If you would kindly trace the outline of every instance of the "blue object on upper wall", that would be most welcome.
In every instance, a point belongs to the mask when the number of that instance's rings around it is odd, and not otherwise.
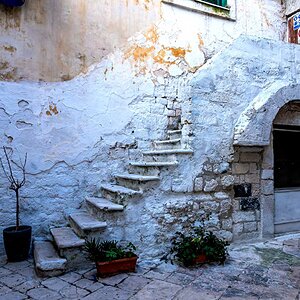
[[[22,6],[25,2],[25,0],[0,0],[0,3],[6,5],[6,6],[15,7]]]

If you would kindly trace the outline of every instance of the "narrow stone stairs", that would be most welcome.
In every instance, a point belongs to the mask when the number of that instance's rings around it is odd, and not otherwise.
[[[99,220],[98,216],[104,213],[115,213],[122,212],[130,199],[137,197],[141,197],[146,190],[154,184],[160,182],[160,169],[174,167],[178,166],[177,155],[189,155],[193,154],[193,150],[182,147],[181,142],[181,130],[173,130],[167,132],[167,140],[153,141],[153,150],[143,152],[143,161],[130,161],[128,167],[128,173],[114,174],[115,184],[104,184],[100,186],[99,196],[93,197],[86,197],[84,208],[68,216],[69,227],[62,227],[49,229],[52,236],[52,241],[35,240],[33,244],[35,265],[37,274],[42,277],[47,277],[56,276],[70,270],[86,267],[91,263],[86,260],[84,252],[82,250],[86,238],[96,237],[100,237],[102,232],[106,229],[107,223],[103,220]]]

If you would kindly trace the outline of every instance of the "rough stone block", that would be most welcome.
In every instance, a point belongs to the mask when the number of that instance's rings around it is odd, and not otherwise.
[[[205,182],[204,190],[205,192],[209,192],[216,191],[217,187],[218,187],[218,183],[215,179],[211,179],[211,180]]]
[[[252,184],[252,196],[257,197],[261,196],[260,195],[260,188],[261,188],[260,184]]]
[[[262,180],[261,186],[262,194],[267,195],[272,195],[274,192],[274,182],[271,180]]]
[[[258,153],[263,151],[263,148],[261,147],[240,147],[239,150],[240,152],[253,153]]]
[[[245,174],[249,172],[249,164],[247,163],[233,163],[232,168],[233,175],[234,174]]]
[[[229,195],[227,193],[223,192],[216,192],[218,193],[214,193],[214,197],[219,200],[228,199],[229,197]]]
[[[248,222],[244,223],[244,232],[249,233],[247,232],[252,232],[257,231],[257,222]]]
[[[222,213],[222,214],[230,211],[232,207],[232,204],[230,199],[226,200],[222,200],[220,204],[220,213]]]
[[[213,167],[213,172],[216,174],[223,174],[227,173],[230,167],[229,163],[227,162],[223,162],[219,164],[214,164]]]
[[[250,183],[254,184],[256,183],[257,185],[260,181],[260,179],[259,174],[246,174],[245,177],[245,181]]]
[[[197,199],[196,197],[195,202],[200,202],[213,200],[213,197],[211,195],[207,194],[203,194],[201,195],[197,195]]]
[[[207,212],[216,212],[219,208],[219,204],[220,203],[211,201],[209,202],[205,202],[202,204],[202,208]]]
[[[240,162],[259,162],[261,159],[261,155],[257,153],[248,153],[244,152],[246,153],[241,153],[240,156]]]
[[[252,174],[259,174],[259,167],[258,169],[257,163],[250,163],[250,167],[249,172]]]
[[[227,175],[221,178],[221,182],[222,186],[226,188],[232,186],[234,183],[234,176],[230,175]]]
[[[242,235],[243,229],[243,224],[241,223],[237,223],[239,224],[233,224],[233,231],[232,231],[234,236],[236,237],[240,235],[241,233]]]
[[[274,176],[274,171],[271,169],[264,169],[266,170],[262,170],[261,179],[266,180],[273,180]]]
[[[236,223],[249,222],[256,221],[256,216],[254,212],[244,212],[238,211],[240,212],[233,212],[232,216],[233,218],[233,222]]]
[[[227,218],[229,219],[222,220],[222,229],[227,230],[232,230],[232,226],[234,224],[232,224],[233,222],[231,218]]]
[[[197,192],[202,191],[203,189],[203,178],[201,177],[197,177],[196,179],[195,177],[194,184],[194,191]]]
[[[225,240],[229,242],[232,241],[233,237],[233,236],[232,232],[225,230],[221,230],[216,233],[217,237],[218,237]]]
[[[267,196],[263,195],[261,197],[261,207],[262,205],[261,214],[261,221],[262,233],[263,237],[273,237],[274,231],[274,217],[275,205],[274,196],[272,195]]]
[[[169,109],[167,110],[166,111],[166,115],[169,117],[175,117],[176,115],[176,111],[174,110]]]

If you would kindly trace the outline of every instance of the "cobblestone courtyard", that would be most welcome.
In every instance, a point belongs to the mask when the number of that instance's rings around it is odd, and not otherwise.
[[[38,278],[35,273],[32,260],[19,263],[7,263],[2,259],[0,270],[0,299],[8,300],[27,299],[83,299],[120,300],[131,299],[156,300],[178,299],[195,300],[226,299],[299,299],[300,277],[300,235],[291,235],[264,242],[231,246],[230,257],[225,266],[207,265],[192,269],[183,268],[174,265],[150,261],[140,262],[136,273],[117,275],[109,278],[96,280],[95,270],[91,269],[68,273],[54,278]]]

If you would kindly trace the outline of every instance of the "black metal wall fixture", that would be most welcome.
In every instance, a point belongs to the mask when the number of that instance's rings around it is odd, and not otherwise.
[[[0,0],[0,4],[3,4],[7,6],[14,7],[18,7],[22,6],[25,2],[25,0]]]

